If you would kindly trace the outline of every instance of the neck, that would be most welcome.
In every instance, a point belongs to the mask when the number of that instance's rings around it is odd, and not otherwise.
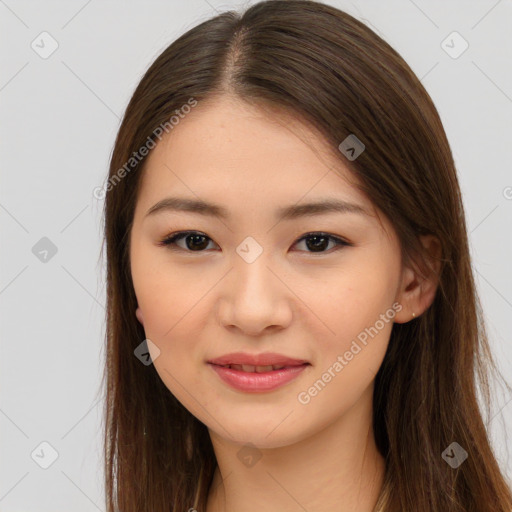
[[[371,401],[373,390],[371,385],[362,397],[350,410],[320,431],[291,444],[274,448],[253,448],[258,461],[251,465],[241,464],[238,455],[241,445],[219,436],[210,429],[210,435],[218,463],[208,497],[206,512],[254,512],[264,510],[268,512],[299,512],[315,510],[336,510],[340,512],[373,512],[384,480],[385,463],[375,444],[372,426],[372,414]]]

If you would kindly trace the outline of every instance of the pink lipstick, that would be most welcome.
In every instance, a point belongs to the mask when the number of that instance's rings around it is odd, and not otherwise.
[[[254,355],[243,353],[233,353],[206,361],[221,379],[235,389],[246,392],[261,392],[273,390],[289,382],[295,378],[311,364],[303,359],[297,359],[274,353],[266,353]]]

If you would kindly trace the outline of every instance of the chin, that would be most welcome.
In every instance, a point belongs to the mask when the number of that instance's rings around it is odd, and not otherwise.
[[[311,434],[309,430],[305,430],[303,422],[291,422],[286,426],[287,421],[283,421],[283,415],[281,414],[270,421],[266,420],[263,422],[249,422],[251,417],[247,415],[243,422],[237,422],[218,419],[220,423],[212,425],[206,425],[210,432],[214,432],[216,437],[219,437],[226,441],[238,444],[242,446],[249,445],[261,449],[271,449],[285,447],[301,441]],[[219,426],[219,424],[224,426],[226,430]],[[290,418],[294,415],[291,413]]]

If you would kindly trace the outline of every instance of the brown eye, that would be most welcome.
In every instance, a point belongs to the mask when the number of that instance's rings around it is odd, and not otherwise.
[[[340,246],[347,246],[352,245],[339,238],[329,234],[319,232],[321,233],[309,233],[301,238],[296,243],[306,241],[307,252],[319,253],[328,252],[326,249],[332,241],[334,245],[330,247],[341,248]]]
[[[209,241],[213,242],[213,240],[203,233],[194,231],[187,231],[183,232],[178,232],[170,235],[161,241],[159,245],[166,246],[173,250],[182,250],[186,252],[203,252],[208,248]],[[337,249],[343,246],[350,246],[353,245],[335,236],[321,232],[314,232],[305,235],[295,242],[294,246],[302,241],[306,241],[306,251],[302,252],[318,253],[333,252],[329,249]],[[176,243],[184,239],[186,241],[184,246]],[[331,247],[328,246],[332,243]]]
[[[191,252],[202,252],[208,245],[208,240],[212,240],[209,237],[201,233],[196,232],[192,231],[193,232],[184,232],[176,233],[165,238],[160,244],[164,246],[169,246],[174,249],[175,248],[171,246],[176,246],[181,249]],[[176,242],[181,240],[185,238],[185,247],[179,246]]]

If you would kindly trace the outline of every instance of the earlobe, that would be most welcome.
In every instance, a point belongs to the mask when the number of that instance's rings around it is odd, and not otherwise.
[[[137,307],[136,312],[136,316],[138,320],[141,324],[142,326],[143,324],[144,326],[142,313],[140,307]]]
[[[395,323],[406,323],[413,319],[421,314],[418,310],[417,298],[418,284],[416,274],[413,269],[408,267],[404,269],[402,277],[401,286],[402,286],[396,300],[403,307],[395,314]]]
[[[411,268],[405,268],[402,284],[404,284],[397,299],[404,307],[395,317],[395,323],[406,323],[420,316],[424,311],[428,309],[434,300],[438,285],[441,256],[441,246],[437,238],[428,235],[421,238],[422,244],[424,245],[427,258],[427,268],[419,268],[415,265]]]

